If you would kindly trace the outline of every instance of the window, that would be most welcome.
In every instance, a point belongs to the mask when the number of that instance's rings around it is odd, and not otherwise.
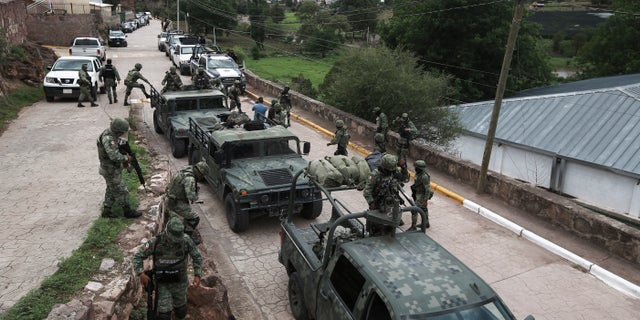
[[[175,103],[175,110],[178,111],[196,110],[197,108],[197,100],[189,99],[185,99],[187,100],[176,100]]]
[[[331,275],[330,280],[338,295],[352,312],[359,294],[365,282],[365,280],[356,267],[343,255],[341,255],[336,263]]]
[[[279,140],[273,140],[265,142],[266,152],[265,156],[284,155],[291,154],[295,154],[297,149],[297,141],[293,139],[281,139]]]
[[[211,98],[204,98],[200,99],[200,109],[218,109],[225,108],[223,102],[223,98],[221,97],[213,97]]]
[[[367,304],[365,312],[363,316],[363,320],[390,320],[391,318],[389,311],[383,301],[375,291],[370,298]]]

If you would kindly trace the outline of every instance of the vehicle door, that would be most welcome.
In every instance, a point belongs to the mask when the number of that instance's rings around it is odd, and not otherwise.
[[[334,258],[330,261],[326,272],[321,278],[317,287],[317,291],[316,319],[321,320],[348,319],[354,319],[353,312],[361,292],[366,282],[365,278],[351,259],[346,254],[339,251]]]
[[[223,192],[221,185],[221,178],[220,174],[222,163],[218,164],[215,160],[214,154],[221,149],[217,146],[210,140],[208,142],[208,149],[209,155],[202,155],[206,160],[211,178],[207,180],[209,184],[216,193],[221,197]]]
[[[92,85],[97,85],[99,72],[101,71],[102,67],[102,65],[99,59],[93,59],[92,61],[93,69],[88,71],[92,81]]]
[[[382,299],[382,296],[378,290],[376,290],[376,286],[371,282],[367,282],[359,298],[353,311],[355,319],[362,320],[391,320],[390,306],[384,301],[387,299]]]
[[[175,99],[167,99],[165,104],[160,104],[160,110],[159,108],[160,116],[160,126],[170,139],[169,133],[170,135],[170,129],[169,131],[170,123],[170,118],[174,112],[176,103]]]

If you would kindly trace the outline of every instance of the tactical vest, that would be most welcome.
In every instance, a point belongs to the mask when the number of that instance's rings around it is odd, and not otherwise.
[[[338,142],[338,145],[345,147],[347,146],[350,138],[350,136],[346,129],[340,129],[342,132],[342,134]]]
[[[108,162],[112,164],[112,165],[119,166],[119,164],[112,162],[108,155],[104,146],[102,142],[102,140],[105,135],[109,135],[115,141],[117,141],[115,137],[111,134],[111,132],[107,129],[98,137],[97,142],[97,146],[99,158],[101,162]]]
[[[166,234],[161,234],[156,239],[153,252],[153,263],[156,280],[162,283],[170,283],[184,281],[187,277],[187,255],[185,241],[179,241],[178,243],[174,243],[166,239]]]
[[[135,69],[129,71],[125,80],[125,83],[126,85],[134,82],[137,80],[137,72]]]
[[[112,64],[106,64],[104,67],[102,74],[102,76],[106,79],[115,79],[115,71]]]
[[[182,200],[186,200],[187,196],[184,189],[183,182],[187,176],[193,176],[193,175],[190,169],[182,169],[178,174],[176,178],[172,179],[167,187],[167,192],[168,196],[172,199]]]

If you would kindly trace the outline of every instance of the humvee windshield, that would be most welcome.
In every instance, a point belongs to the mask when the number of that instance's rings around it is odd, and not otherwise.
[[[233,144],[230,148],[230,153],[231,159],[240,159],[260,157],[271,156],[278,156],[296,154],[298,149],[298,141],[294,139],[281,138],[283,139],[275,139],[255,141],[239,142]]]
[[[202,110],[213,109],[217,109],[224,108],[223,99],[222,97],[207,97],[206,98],[202,98],[176,99],[174,102],[176,111]],[[198,106],[198,101],[199,103],[199,109]]]

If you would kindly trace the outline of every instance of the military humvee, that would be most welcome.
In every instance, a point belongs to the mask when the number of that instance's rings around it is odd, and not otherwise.
[[[290,307],[295,319],[333,320],[338,319],[378,320],[397,319],[436,319],[440,320],[461,319],[516,319],[495,291],[469,268],[425,233],[424,213],[418,207],[410,206],[402,208],[398,205],[390,216],[376,211],[366,211],[355,213],[343,212],[347,208],[331,196],[331,190],[317,185],[332,205],[332,216],[329,221],[312,224],[304,229],[295,226],[291,213],[282,221],[280,234],[281,246],[278,257],[289,275],[288,287]],[[419,211],[423,222],[418,231],[397,232],[401,214]],[[387,227],[387,233],[375,235],[369,232],[371,224]],[[404,195],[411,204],[410,197]]]
[[[301,156],[309,153],[310,143],[304,141],[302,150],[298,137],[282,126],[255,127],[256,121],[251,123],[254,127],[228,127],[226,118],[231,115],[220,115],[222,125],[211,128],[201,124],[201,119],[189,119],[189,162],[192,164],[204,159],[210,168],[205,178],[214,191],[224,202],[228,225],[235,232],[242,232],[248,228],[250,218],[263,215],[278,217],[282,216],[289,206],[289,198],[293,202],[291,210],[307,219],[314,219],[322,212],[322,201],[319,190],[309,183],[305,177],[297,177],[297,186],[294,192],[289,194],[294,173],[308,166],[308,162]]]
[[[189,118],[210,119],[212,124],[218,122],[217,115],[228,112],[227,100],[225,94],[218,90],[213,89],[199,90],[195,90],[189,86],[185,86],[186,90],[176,91],[169,91],[161,94],[151,87],[151,107],[155,109],[153,115],[153,122],[156,133],[163,134],[170,140],[173,157],[180,158],[186,155],[188,142]]]

